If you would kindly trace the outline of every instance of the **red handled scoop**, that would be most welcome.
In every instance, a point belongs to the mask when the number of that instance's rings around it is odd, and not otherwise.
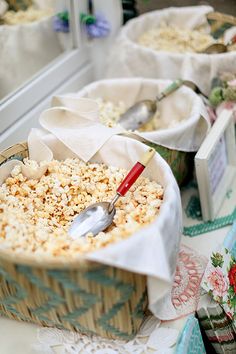
[[[141,174],[149,162],[155,154],[155,149],[149,148],[148,150],[142,157],[133,167],[124,179],[121,184],[118,188],[115,196],[111,202],[104,202],[96,203],[88,207],[79,214],[73,221],[69,229],[70,236],[74,239],[84,236],[88,233],[91,233],[95,236],[100,232],[106,229],[112,222],[116,211],[115,208],[115,204],[120,197],[125,195]]]

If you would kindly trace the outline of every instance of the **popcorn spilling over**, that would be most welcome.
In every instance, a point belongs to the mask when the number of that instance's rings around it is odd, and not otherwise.
[[[210,35],[199,30],[195,30],[183,29],[177,27],[171,26],[161,25],[161,27],[152,29],[142,34],[138,39],[138,43],[144,46],[157,51],[163,51],[181,53],[185,53],[189,52],[191,53],[200,52],[210,45],[216,42],[215,41],[214,38]]]
[[[78,159],[67,159],[63,161],[54,160],[48,163],[48,170],[39,180],[27,179],[22,173],[20,165],[15,166],[10,176],[0,188],[0,248],[11,252],[32,255],[32,253],[44,257],[73,257],[77,257],[81,254],[95,250],[128,237],[145,225],[150,223],[157,217],[163,198],[163,188],[157,183],[141,176],[127,194],[117,202],[115,215],[113,223],[105,232],[101,232],[95,237],[90,234],[76,240],[71,239],[68,233],[68,229],[73,218],[85,208],[93,203],[112,200],[117,188],[127,173],[125,169],[93,163],[85,163]],[[35,166],[35,162],[26,159],[27,165]]]
[[[103,100],[102,98],[97,98],[96,101],[99,106],[99,115],[101,123],[111,128],[119,125],[119,121],[120,117],[129,107],[126,108],[125,104],[122,100],[117,103],[114,103],[110,101]],[[171,128],[174,127],[185,119],[167,121],[163,120],[158,109],[152,119],[141,127],[138,131],[143,132],[155,131],[155,130]]]

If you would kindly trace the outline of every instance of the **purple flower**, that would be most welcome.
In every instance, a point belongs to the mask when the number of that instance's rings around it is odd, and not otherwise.
[[[87,24],[86,26],[86,30],[90,38],[102,38],[108,36],[110,32],[110,25],[108,21],[106,19],[99,15],[100,16],[96,16],[96,20],[94,24]]]
[[[59,32],[68,33],[70,29],[69,28],[69,21],[64,20],[59,17],[57,15],[53,17],[53,29],[55,32]]]

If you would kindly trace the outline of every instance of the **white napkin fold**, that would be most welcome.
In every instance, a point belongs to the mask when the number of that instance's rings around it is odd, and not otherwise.
[[[92,119],[88,118],[89,112],[79,111],[79,102],[71,100],[73,109],[71,109],[64,107],[57,107],[49,109],[42,113],[39,120],[42,127],[46,130],[54,135],[68,148],[79,156],[83,161],[89,161],[94,155],[110,137],[123,131],[121,130],[123,129],[117,128],[111,130],[93,119],[97,112],[93,111]]]

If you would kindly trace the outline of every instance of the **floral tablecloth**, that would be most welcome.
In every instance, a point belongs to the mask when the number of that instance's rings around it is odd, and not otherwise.
[[[185,219],[184,224],[184,242],[208,257],[208,263],[202,281],[201,286],[204,292],[201,296],[197,311],[199,322],[207,338],[212,350],[219,354],[236,352],[236,331],[235,329],[236,321],[236,224],[235,205],[236,207],[236,181],[235,179],[227,192],[222,207],[216,220],[208,223],[203,223],[201,217],[200,204],[196,185],[192,183],[182,194],[182,199]]]

